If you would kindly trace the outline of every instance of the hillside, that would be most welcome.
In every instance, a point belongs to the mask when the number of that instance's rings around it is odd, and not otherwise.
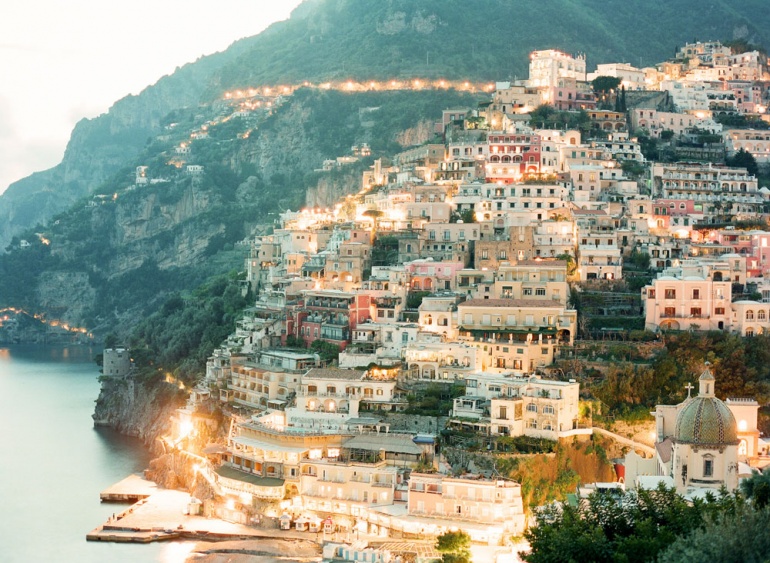
[[[471,95],[450,91],[347,93],[303,88],[269,111],[256,111],[247,116],[232,116],[235,107],[218,103],[175,112],[165,120],[164,134],[154,137],[132,161],[107,179],[92,197],[81,198],[69,211],[56,215],[47,227],[25,232],[20,236],[31,245],[22,247],[19,237],[14,238],[9,252],[0,256],[0,306],[14,306],[103,333],[114,328],[124,332],[158,307],[170,293],[185,293],[216,274],[242,269],[248,247],[237,244],[254,231],[267,229],[274,220],[269,214],[310,204],[330,206],[343,195],[360,190],[361,173],[375,157],[401,151],[402,133],[423,120],[439,120],[442,107],[475,106],[478,100]],[[317,172],[324,160],[347,154],[353,144],[369,143],[373,156],[335,171]],[[135,185],[135,168],[142,165],[155,183]],[[183,165],[175,150],[183,142],[190,144]],[[203,165],[204,173],[195,176],[186,171],[186,165]],[[190,135],[205,128],[208,136],[190,141]],[[377,108],[361,120],[361,108]]]
[[[601,62],[620,61],[648,65],[672,56],[677,45],[695,39],[743,39],[770,46],[770,15],[763,0],[713,0],[706,4],[692,0],[479,0],[470,4],[455,0],[308,0],[295,10],[290,20],[275,24],[259,35],[236,42],[228,50],[188,64],[137,95],[119,100],[107,114],[77,124],[61,165],[15,182],[0,198],[0,249],[4,249],[14,234],[48,220],[100,186],[142,151],[147,138],[160,133],[162,118],[171,111],[218,99],[223,91],[236,87],[345,78],[378,78],[422,76],[485,80],[527,76],[527,55],[533,49],[554,48],[587,53],[589,67]]]
[[[587,53],[589,67],[605,62],[628,62],[635,65],[651,65],[673,56],[677,46],[697,38],[702,40],[743,38],[764,45],[770,45],[770,17],[762,0],[745,0],[738,3],[727,0],[715,0],[705,3],[690,0],[477,0],[471,3],[460,0],[311,0],[297,8],[289,21],[277,23],[251,41],[247,52],[223,67],[216,87],[225,89],[260,84],[343,78],[386,78],[408,76],[439,76],[452,79],[487,80],[527,77],[529,52],[536,49],[558,48],[566,51]]]

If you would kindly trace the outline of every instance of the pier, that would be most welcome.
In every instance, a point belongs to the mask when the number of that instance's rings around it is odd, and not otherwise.
[[[145,543],[180,539],[211,542],[234,540],[303,540],[315,543],[315,535],[307,532],[283,531],[276,529],[260,529],[213,518],[187,514],[191,494],[182,491],[159,488],[155,483],[133,474],[99,494],[103,502],[134,502],[131,506],[113,514],[106,522],[85,535],[87,540],[126,543]]]

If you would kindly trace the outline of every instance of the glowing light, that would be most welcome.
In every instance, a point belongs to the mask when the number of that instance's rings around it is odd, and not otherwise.
[[[180,422],[179,427],[179,438],[180,440],[186,437],[191,433],[193,429],[193,425],[191,421],[186,420]]]
[[[748,425],[746,420],[741,420],[740,422],[739,420],[738,429],[739,431],[744,432],[748,429]]]
[[[229,510],[233,510],[235,507],[235,501],[232,499],[228,499],[226,502],[226,508]]]

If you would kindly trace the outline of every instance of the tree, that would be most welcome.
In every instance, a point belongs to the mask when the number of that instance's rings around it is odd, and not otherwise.
[[[620,78],[609,76],[602,76],[604,75],[596,77],[592,82],[592,86],[595,93],[607,93],[616,90],[621,83]]]
[[[691,533],[679,538],[662,552],[658,560],[661,563],[699,563],[705,561],[728,563],[759,562],[766,561],[770,550],[770,534],[766,533],[770,525],[770,511],[766,508],[762,509],[738,503],[734,511],[722,513],[715,518],[708,519],[704,527],[695,530]]]
[[[687,501],[674,490],[661,486],[653,490],[641,489],[616,497],[606,494],[594,494],[576,507],[567,505],[550,508],[537,513],[537,524],[524,533],[532,551],[523,558],[530,563],[550,563],[560,561],[624,562],[639,561],[655,561],[659,554],[680,538],[686,536],[701,527],[707,518],[714,518],[733,512],[741,502],[741,498],[723,492],[703,500]]]
[[[769,507],[770,503],[770,472],[760,472],[754,474],[749,478],[742,481],[740,485],[742,493],[749,499],[753,501],[754,506],[761,510]]]
[[[731,167],[744,168],[748,171],[749,174],[756,176],[759,171],[758,165],[754,156],[749,152],[742,148],[733,155],[734,156],[726,158],[726,164]]]
[[[442,553],[442,563],[470,563],[470,537],[465,531],[458,531],[456,532],[447,532],[437,537],[436,550]]]

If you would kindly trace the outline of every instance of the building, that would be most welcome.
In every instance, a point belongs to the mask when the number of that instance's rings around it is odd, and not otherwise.
[[[491,436],[529,436],[554,440],[571,435],[579,428],[579,384],[573,380],[567,382],[543,379],[535,376],[527,377],[511,377],[506,374],[476,373],[465,377],[466,390],[465,395],[454,399],[452,414],[454,426],[467,427]],[[465,419],[473,419],[473,423],[465,423]]]
[[[715,492],[723,486],[732,493],[738,487],[738,449],[741,442],[738,437],[738,425],[729,405],[715,397],[715,379],[708,365],[700,377],[698,396],[687,399],[675,407],[660,406],[655,412],[659,474],[673,478],[678,493],[694,497],[697,489]]]
[[[485,479],[473,476],[467,477],[451,477],[431,474],[411,473],[409,484],[408,515],[457,521],[459,526],[470,534],[472,540],[483,541],[495,546],[505,535],[519,535],[525,530],[525,519],[521,494],[521,485],[512,481],[497,479]],[[486,524],[483,529],[473,524]],[[481,533],[485,534],[482,540]]]

